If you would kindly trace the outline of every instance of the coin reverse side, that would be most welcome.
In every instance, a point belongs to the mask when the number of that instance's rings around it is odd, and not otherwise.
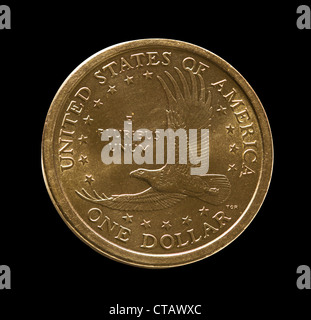
[[[96,251],[112,259],[140,267],[163,268],[183,265],[208,257],[223,248],[236,238],[250,223],[260,208],[269,186],[273,162],[273,152],[271,132],[265,112],[258,98],[248,83],[232,66],[216,55],[200,47],[185,42],[163,39],[147,39],[122,43],[103,50],[90,57],[74,70],[59,89],[49,109],[44,128],[42,144],[42,161],[44,178],[50,196],[59,214],[74,233]]]

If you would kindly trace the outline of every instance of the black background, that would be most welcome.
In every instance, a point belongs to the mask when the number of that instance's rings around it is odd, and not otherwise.
[[[20,313],[38,318],[49,315],[94,316],[103,319],[109,318],[108,307],[117,305],[151,307],[155,304],[202,304],[204,314],[198,318],[215,319],[229,317],[246,319],[256,317],[280,317],[293,315],[297,318],[306,314],[311,291],[296,289],[297,266],[304,264],[311,266],[310,251],[310,129],[309,125],[311,57],[311,30],[298,30],[296,25],[298,1],[249,2],[203,1],[149,2],[129,1],[67,2],[45,1],[35,2],[7,1],[12,13],[12,30],[0,30],[0,56],[1,182],[2,188],[0,226],[0,263],[10,266],[12,273],[12,290],[0,290],[0,311],[8,309],[12,315]],[[61,220],[49,198],[41,174],[41,138],[45,117],[55,93],[72,70],[91,55],[108,46],[130,40],[155,37],[182,40],[201,46],[217,54],[236,68],[247,80],[260,98],[270,121],[274,141],[275,163],[270,189],[261,210],[246,231],[226,248],[205,260],[186,266],[163,270],[151,270],[133,267],[112,261],[96,253],[76,237]],[[153,319],[165,319],[165,316],[148,316]]]

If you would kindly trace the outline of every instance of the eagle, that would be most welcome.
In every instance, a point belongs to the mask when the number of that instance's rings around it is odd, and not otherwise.
[[[158,169],[150,169],[140,168],[130,172],[130,176],[137,179],[145,181],[148,185],[146,189],[137,193],[106,196],[103,192],[100,196],[94,189],[92,195],[82,188],[81,192],[76,190],[76,193],[82,198],[86,200],[112,209],[124,211],[149,211],[160,210],[172,207],[178,203],[190,197],[198,199],[212,205],[218,205],[224,202],[229,197],[231,190],[230,182],[226,176],[222,174],[190,175],[190,164],[183,164],[179,163],[171,164],[166,163],[164,166]],[[211,91],[205,87],[204,79],[200,73],[194,74],[192,70],[188,70],[190,78],[190,85],[184,75],[179,68],[174,67],[180,81],[179,84],[170,72],[163,71],[167,78],[165,82],[163,77],[159,75],[157,77],[161,84],[166,94],[167,100],[166,112],[167,120],[167,127],[177,131],[180,127],[186,130],[190,128],[202,129],[208,127],[211,121],[213,108],[211,102],[212,98]],[[201,144],[209,141],[198,141],[196,147],[188,143],[188,153],[195,152],[197,149],[201,150]],[[207,151],[203,149],[201,157],[208,157]],[[166,81],[170,84],[170,88]]]

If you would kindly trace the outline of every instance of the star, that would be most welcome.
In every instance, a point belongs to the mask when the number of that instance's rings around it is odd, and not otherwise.
[[[207,216],[207,212],[210,210],[207,208],[206,209],[204,205],[200,210],[199,208],[200,216],[203,216],[201,215]]]
[[[94,104],[94,108],[98,108],[99,106],[103,105],[103,101],[102,103],[100,98],[97,100],[93,100]]]
[[[237,147],[235,143],[229,146],[230,148],[230,150],[229,151],[235,154],[239,148]]]
[[[228,171],[232,171],[233,170],[237,171],[237,169],[235,164],[229,164]]]
[[[80,138],[78,138],[78,139],[80,143],[81,146],[83,143],[87,144],[87,141],[88,137],[83,135],[82,134]]]
[[[170,223],[170,221],[163,221],[162,224],[162,228],[166,228],[164,229],[169,230],[172,226]]]
[[[113,86],[109,85],[109,88],[107,92],[113,94],[117,91],[115,87],[117,87],[115,85]]]
[[[133,76],[127,76],[126,79],[123,80],[128,84],[126,85],[131,85],[129,84],[133,83]]]
[[[131,223],[132,223],[132,221],[133,215],[129,215],[127,212],[125,216],[122,216],[122,217],[126,222]]]
[[[229,126],[226,126],[227,132],[227,134],[233,134],[234,133],[233,130],[235,129],[230,123]]]
[[[84,180],[87,184],[88,182],[90,186],[94,180],[95,182],[95,180],[92,175],[85,175],[85,180]]]
[[[228,108],[221,106],[223,105],[219,105],[219,107],[216,111],[220,113],[221,112],[226,115],[227,114],[226,109]]]
[[[85,124],[90,125],[93,120],[90,116],[89,114],[86,118],[83,118],[83,119],[85,122]]]
[[[146,229],[151,227],[150,222],[152,221],[148,220],[143,219],[143,222],[140,224],[146,228]]]
[[[147,69],[146,71],[143,75],[145,76],[145,79],[152,79],[153,72],[149,72]]]
[[[189,226],[192,221],[192,219],[188,216],[184,218],[181,219],[183,220],[182,224],[185,224]]]
[[[87,164],[89,162],[87,158],[87,156],[83,156],[81,153],[80,159],[78,161],[82,163],[84,166],[86,162]]]

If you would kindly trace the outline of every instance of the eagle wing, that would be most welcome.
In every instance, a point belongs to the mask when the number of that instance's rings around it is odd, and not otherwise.
[[[94,196],[90,195],[84,188],[80,192],[76,190],[75,192],[82,198],[91,202],[113,209],[125,211],[148,211],[159,210],[171,207],[180,201],[186,198],[188,196],[183,194],[177,193],[168,193],[160,192],[156,191],[151,187],[139,193],[131,194],[126,194],[114,195],[107,197],[104,193],[101,197],[94,189],[93,192]]]
[[[168,102],[167,109],[166,108],[168,128],[171,128],[175,130],[182,128],[186,130],[191,129],[208,129],[212,118],[212,108],[211,103],[212,98],[211,91],[206,89],[204,80],[201,74],[195,74],[190,70],[188,70],[191,86],[188,85],[186,78],[179,68],[174,67],[178,75],[180,86],[172,74],[167,71],[163,71],[171,83],[170,88],[161,76],[157,76],[166,94]],[[209,150],[209,137],[204,134],[203,139],[199,139],[193,143],[189,140],[188,147],[189,155],[197,156],[197,150],[201,150],[201,161],[208,162]],[[179,165],[178,170],[188,174],[189,170],[189,164],[187,165]],[[176,163],[179,156],[178,148],[175,148],[175,159]],[[203,148],[200,146],[206,146]]]
[[[206,89],[204,80],[201,74],[194,74],[190,69],[189,72],[191,86],[189,87],[188,82],[186,78],[179,68],[174,67],[178,75],[182,88],[181,87],[171,73],[164,71],[165,75],[167,76],[171,83],[170,87],[168,85],[161,76],[157,76],[166,94],[168,101],[168,106],[166,110],[168,121],[168,127],[176,130],[180,128],[187,129],[200,129],[209,127],[212,116],[212,109],[211,102],[212,98],[211,91]],[[171,87],[175,90],[175,95],[170,88]],[[199,88],[197,79],[197,77],[199,80]]]

